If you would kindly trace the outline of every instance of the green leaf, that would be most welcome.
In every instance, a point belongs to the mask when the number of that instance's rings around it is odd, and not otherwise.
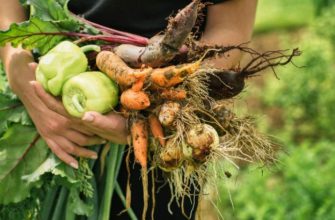
[[[43,174],[49,173],[53,173],[51,174],[56,175],[66,179],[66,181],[70,184],[74,184],[78,182],[76,179],[75,174],[73,168],[71,168],[58,159],[53,153],[50,153],[48,157],[34,172],[27,175],[23,176],[22,177],[23,180],[29,182],[39,182]]]
[[[83,200],[80,196],[80,192],[78,188],[72,188],[70,191],[69,200],[70,198],[69,205],[71,209],[75,214],[80,215],[90,216],[93,212],[93,200],[92,198],[88,198],[85,200]]]
[[[31,17],[37,17],[44,21],[50,21],[57,22],[59,27],[65,30],[73,32],[77,32],[80,30],[90,34],[98,34],[101,32],[89,25],[84,23],[75,17],[68,9],[68,4],[69,0],[31,0],[22,2],[25,5],[31,5]]]
[[[26,21],[19,24],[13,23],[8,30],[4,31],[0,31],[0,46],[4,46],[7,43],[11,43],[15,47],[22,45],[26,49],[33,50],[31,49],[36,49],[42,54],[44,54],[52,48],[58,43],[66,37],[60,33],[62,30],[57,24],[57,22],[44,21],[36,17],[32,17],[29,21]]]
[[[34,127],[18,125],[20,124],[13,124],[0,139],[0,204],[17,203],[28,197],[29,197],[31,188],[40,186],[35,182],[27,182],[22,180],[21,177],[31,173],[37,169],[47,157],[48,149],[44,141],[40,139]]]
[[[33,17],[37,17],[42,20],[45,21],[57,21],[59,26],[60,27],[68,31],[75,31],[79,30],[80,26],[78,21],[71,15],[67,7],[68,1],[68,0],[30,0],[28,5],[31,5],[31,16]]]
[[[64,20],[69,19],[69,13],[66,6],[68,1],[50,0],[42,0],[44,1],[38,0],[30,0],[28,3],[32,8],[31,16],[38,17],[43,20],[46,21]]]

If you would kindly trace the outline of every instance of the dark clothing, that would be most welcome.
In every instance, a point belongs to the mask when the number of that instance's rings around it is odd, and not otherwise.
[[[91,21],[110,27],[148,37],[151,37],[159,32],[164,30],[167,24],[167,18],[191,2],[188,0],[71,0],[69,6],[71,11],[82,16]],[[180,208],[175,201],[171,206],[172,216],[168,211],[168,204],[171,197],[171,193],[168,185],[164,185],[159,191],[157,189],[163,185],[164,174],[159,170],[156,178],[161,181],[156,182],[156,196],[155,219],[163,220],[168,219],[176,219],[174,220],[186,219],[183,215]],[[140,218],[142,213],[143,203],[142,185],[139,166],[135,165],[134,170],[131,161],[131,180],[132,202],[131,206],[138,217]],[[117,215],[125,208],[118,197],[115,193],[112,202],[111,219],[129,219],[128,214],[124,212],[121,216]],[[126,165],[124,159],[118,178],[118,180],[124,192],[126,192],[127,174]],[[192,203],[189,199],[185,199],[184,209],[187,216],[193,210],[193,220],[197,204],[196,197]],[[147,216],[147,219],[150,219],[151,206],[149,205]],[[222,2],[225,0],[213,0],[208,2],[217,3]],[[151,194],[151,179],[149,175],[149,193]],[[150,195],[149,204],[151,199],[152,195]]]
[[[180,9],[190,3],[190,0],[71,0],[69,3],[70,9],[74,12],[83,16],[87,19],[100,24],[120,30],[126,31],[148,37],[150,37],[165,29],[167,22],[167,18],[171,15],[176,13]],[[203,2],[219,3],[225,0],[209,0]]]

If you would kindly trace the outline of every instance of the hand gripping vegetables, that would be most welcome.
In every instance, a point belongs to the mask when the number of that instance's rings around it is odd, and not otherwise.
[[[101,47],[93,45],[88,45],[81,48],[75,44],[69,41],[63,41],[56,46],[52,49],[45,55],[41,57],[38,66],[36,70],[36,79],[43,85],[44,89],[53,95],[56,96],[60,95],[64,83],[70,78],[74,76],[87,70],[88,66],[88,61],[84,53],[85,52],[91,50],[99,51]]]
[[[76,117],[82,117],[85,112],[90,111],[96,111],[102,113],[108,112],[114,108],[118,103],[118,92],[119,94],[118,86],[109,78],[104,74],[100,72],[84,72],[77,75],[65,82],[62,93],[62,100],[65,107],[69,114]]]

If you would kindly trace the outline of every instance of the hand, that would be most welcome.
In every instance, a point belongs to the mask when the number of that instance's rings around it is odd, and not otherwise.
[[[35,81],[30,81],[37,95],[45,106],[46,107],[42,113],[36,118],[34,116],[36,112],[33,112],[31,115],[38,130],[41,135],[45,140],[50,148],[59,158],[73,167],[78,168],[78,163],[70,154],[77,156],[95,159],[97,158],[97,154],[93,151],[88,150],[80,146],[87,146],[105,143],[104,140],[96,136],[85,127],[80,119],[72,117],[68,114],[59,100],[45,92],[41,84]]]
[[[103,115],[97,112],[86,112],[82,119],[82,120],[87,127],[91,129],[89,130],[94,133],[103,138],[113,142],[113,143],[126,144],[127,144],[127,140],[128,132],[126,124],[127,123],[125,118],[117,113],[111,112],[105,115]]]
[[[96,158],[96,153],[79,146],[83,146],[95,144],[100,144],[103,140],[95,136],[81,125],[72,122],[72,118],[60,114],[52,110],[51,105],[52,101],[57,101],[56,99],[50,96],[48,102],[43,102],[35,92],[34,87],[28,82],[35,79],[35,71],[37,64],[33,62],[33,58],[29,52],[25,50],[17,48],[8,48],[6,55],[5,63],[6,71],[10,85],[14,93],[17,94],[25,106],[35,125],[42,138],[44,138],[51,150],[62,160],[77,169],[78,163],[72,155],[87,157],[92,158]],[[41,86],[36,83],[37,91],[41,91]],[[76,120],[80,122],[82,120]]]
[[[65,117],[70,119],[71,127],[79,130],[82,129],[81,131],[85,133],[89,132],[90,134],[94,134],[104,139],[117,143],[123,144],[127,143],[127,136],[126,119],[117,113],[111,112],[105,115],[103,115],[97,112],[86,112],[82,120],[78,118],[72,117],[67,113],[62,103],[58,100],[44,91],[43,87],[37,82],[33,82],[36,93],[43,102],[52,110]]]

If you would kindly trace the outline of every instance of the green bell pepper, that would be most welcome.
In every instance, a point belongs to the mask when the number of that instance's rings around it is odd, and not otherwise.
[[[64,83],[62,94],[62,100],[63,104],[70,115],[77,117],[82,117],[86,111],[96,111],[102,113],[108,112],[114,108],[118,103],[119,94],[119,90],[117,84],[107,76],[100,72],[85,72],[80,74],[73,77]]]
[[[52,49],[45,55],[41,57],[38,66],[36,70],[36,78],[43,86],[45,90],[55,96],[60,96],[63,85],[65,81],[74,76],[87,70],[88,66],[88,61],[84,53],[85,52],[91,50],[100,51],[100,47],[95,45],[88,45],[81,48],[75,44],[69,41],[63,41],[56,46]]]

